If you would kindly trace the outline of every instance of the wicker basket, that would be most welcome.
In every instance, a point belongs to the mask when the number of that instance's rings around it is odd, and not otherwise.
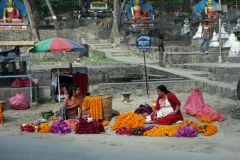
[[[2,106],[2,111],[6,109],[6,102],[2,101],[1,100]]]
[[[103,119],[108,120],[110,121],[112,117],[112,101],[113,95],[109,94],[105,94],[107,95],[98,95],[102,97],[102,103],[103,115]]]

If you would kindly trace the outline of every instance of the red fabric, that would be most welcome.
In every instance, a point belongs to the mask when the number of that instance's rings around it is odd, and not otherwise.
[[[68,42],[63,39],[59,38],[54,38],[49,48],[49,51],[53,52],[68,51],[72,50],[73,48]]]
[[[14,7],[12,12],[8,12],[7,14],[7,18],[18,18],[19,19],[20,18],[20,14],[18,9]]]
[[[158,119],[154,121],[155,124],[168,125],[169,125],[178,121],[179,120],[183,120],[183,117],[181,112],[180,109],[179,109],[177,113],[173,114],[170,114],[162,118]],[[167,98],[173,109],[175,112],[176,106],[179,106],[180,108],[181,103],[176,96],[176,95],[170,92],[168,93],[167,94]],[[159,110],[160,108],[159,102],[160,98],[159,96],[156,103],[156,107],[155,110]],[[153,118],[152,116],[151,118]]]
[[[76,74],[73,74],[73,84],[75,84],[79,86],[80,91],[80,95],[82,96],[84,96],[82,95],[87,96],[88,92],[88,75],[85,73],[80,73]]]

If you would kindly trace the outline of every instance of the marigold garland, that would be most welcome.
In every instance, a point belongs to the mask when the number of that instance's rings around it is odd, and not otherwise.
[[[114,130],[122,128],[136,128],[143,127],[146,122],[146,121],[143,117],[138,115],[139,114],[135,114],[132,112],[127,112],[129,113],[125,113],[117,117],[115,124],[112,126],[111,127],[112,130]]]
[[[105,120],[104,121],[103,119],[102,124],[104,127],[108,125],[109,125],[109,121]]]
[[[52,125],[47,123],[43,123],[41,126],[41,128],[39,132],[42,133],[49,133],[50,131],[50,129]]]
[[[90,108],[90,97],[88,96],[87,95],[84,99],[82,106],[83,106],[84,111],[91,109]]]
[[[210,118],[206,118],[205,117],[201,118],[198,118],[199,121],[203,123],[212,123],[212,120]]]
[[[209,124],[199,125],[195,122],[193,121],[184,120],[183,123],[176,125],[166,126],[162,126],[156,127],[156,126],[149,130],[145,132],[144,133],[145,136],[174,136],[177,132],[178,131],[184,126],[191,126],[195,128],[198,133],[203,133],[204,136],[210,136],[214,134],[218,131],[216,125],[212,123]]]
[[[101,96],[97,96],[91,97],[88,96],[84,98],[84,102],[83,104],[84,110],[86,110],[90,109],[90,113],[91,117],[92,118],[98,121],[98,120],[103,119],[102,103],[102,98]]]

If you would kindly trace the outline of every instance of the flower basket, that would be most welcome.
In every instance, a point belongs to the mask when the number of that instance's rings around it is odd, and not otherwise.
[[[103,109],[102,107],[103,113],[103,119],[110,121],[112,117],[112,101],[113,95],[109,94],[105,94],[107,95],[100,95],[102,98],[102,103]]]

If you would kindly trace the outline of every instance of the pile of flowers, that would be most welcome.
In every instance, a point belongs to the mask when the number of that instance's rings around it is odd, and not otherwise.
[[[115,124],[112,126],[111,127],[112,130],[114,130],[122,128],[138,128],[143,127],[146,122],[146,121],[143,117],[138,115],[139,114],[135,114],[132,112],[127,112],[129,113],[125,113],[117,117]]]
[[[50,129],[52,125],[47,123],[43,123],[40,128],[41,128],[39,132],[42,133],[49,133],[50,131]]]
[[[53,123],[50,129],[51,133],[55,133],[62,134],[70,133],[71,132],[71,128],[69,127],[65,121],[59,120],[60,121],[55,121],[57,122]]]
[[[78,124],[76,126],[75,131],[74,129],[76,135],[77,134],[99,134],[103,132],[105,132],[104,127],[105,126],[101,125],[103,124],[95,120],[92,120],[90,121],[87,119],[80,118]]]
[[[193,126],[183,125],[185,126],[180,127],[182,128],[178,130],[177,133],[176,132],[174,136],[179,137],[197,137],[198,132],[197,131]]]
[[[91,118],[92,118],[98,121],[99,120],[103,119],[102,103],[102,97],[100,96],[96,96],[92,97],[86,96],[84,99],[83,106],[84,110],[89,110],[90,108],[90,112]]]
[[[102,124],[104,127],[108,125],[109,125],[109,121],[105,120],[104,121],[103,119]]]
[[[198,118],[199,121],[203,123],[212,123],[212,120],[210,118],[206,118],[205,117],[201,118]]]
[[[19,129],[22,131],[31,132],[38,132],[40,129],[40,127],[36,126],[35,127],[33,123],[29,123],[27,124],[21,124]]]

